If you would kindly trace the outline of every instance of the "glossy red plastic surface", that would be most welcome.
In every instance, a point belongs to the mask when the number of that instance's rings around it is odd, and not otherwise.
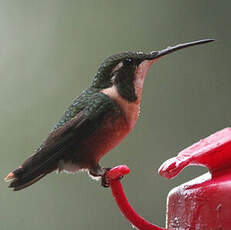
[[[202,140],[179,153],[178,156],[167,161],[159,168],[159,173],[167,178],[171,178],[175,176],[185,167],[191,164],[198,165],[203,165],[209,168],[210,172],[180,186],[172,190],[169,194],[167,212],[167,229],[171,230],[175,229],[184,230],[231,230],[231,128],[226,128]]]
[[[181,152],[175,157],[163,163],[159,170],[160,174],[168,178],[174,177],[185,167],[189,165],[203,165],[209,168],[210,172],[203,175],[174,189],[169,193],[167,211],[167,230],[231,230],[231,128],[226,128],[202,140]],[[138,215],[129,203],[126,197],[119,179],[130,172],[129,168],[125,164],[114,168],[107,172],[106,178],[111,187],[112,193],[123,215],[127,218],[130,223],[140,230],[164,230],[164,229],[154,225]]]
[[[133,226],[140,230],[166,230],[164,229],[154,225],[143,218],[136,213],[136,212],[129,203],[123,190],[120,180],[121,176],[123,176],[129,173],[130,169],[125,165],[120,165],[108,171],[106,176],[107,180],[110,185],[112,192],[114,198],[121,211],[121,212]]]

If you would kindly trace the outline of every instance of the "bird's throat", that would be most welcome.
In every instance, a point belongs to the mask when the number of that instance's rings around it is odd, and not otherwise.
[[[118,91],[117,87],[114,84],[112,87],[105,89],[104,89],[100,91],[108,96],[118,104],[122,110],[125,116],[125,117],[130,129],[132,129],[134,126],[138,117],[140,109],[140,99],[138,99],[134,102],[130,102],[122,97],[121,96]]]
[[[134,79],[133,83],[134,91],[136,96],[136,100],[131,102],[125,99],[120,93],[116,85],[114,85],[109,88],[108,88],[101,90],[101,92],[107,95],[117,103],[123,111],[129,124],[129,128],[133,128],[135,124],[139,114],[140,110],[140,105],[142,94],[144,80],[147,72],[153,62],[147,61],[143,61],[137,68],[134,73]]]

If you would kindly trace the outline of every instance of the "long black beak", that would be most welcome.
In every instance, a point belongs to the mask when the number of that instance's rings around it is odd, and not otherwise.
[[[167,47],[167,48],[160,51],[154,51],[150,53],[150,58],[149,56],[148,60],[153,60],[159,58],[168,54],[176,51],[182,49],[189,47],[198,45],[211,42],[216,40],[214,39],[202,39],[204,40],[200,40],[186,43],[176,45],[176,46],[171,47]]]

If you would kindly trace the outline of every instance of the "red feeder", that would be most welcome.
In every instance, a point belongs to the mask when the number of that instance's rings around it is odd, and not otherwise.
[[[173,178],[184,168],[189,165],[202,165],[207,167],[210,172],[203,175],[174,189],[170,192],[168,197],[167,218],[167,230],[231,230],[231,142],[231,128],[226,128],[202,140],[181,152],[175,157],[163,163],[159,170],[160,174],[168,178]],[[109,171],[107,175],[108,182],[110,183],[113,195],[123,215],[136,227],[141,230],[165,230],[156,226],[145,220],[137,214],[128,202],[119,179],[123,175],[128,174],[130,170],[127,166],[118,166]]]

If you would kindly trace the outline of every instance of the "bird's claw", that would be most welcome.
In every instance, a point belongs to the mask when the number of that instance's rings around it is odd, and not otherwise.
[[[110,187],[110,184],[107,180],[107,172],[111,170],[111,168],[104,168],[105,172],[102,176],[101,179],[101,186],[106,188]]]
[[[107,173],[113,168],[104,168],[105,172],[103,176],[101,178],[101,186],[106,188],[110,187],[110,183],[107,178]],[[122,176],[121,176],[116,179],[119,180],[120,180],[124,177]]]

